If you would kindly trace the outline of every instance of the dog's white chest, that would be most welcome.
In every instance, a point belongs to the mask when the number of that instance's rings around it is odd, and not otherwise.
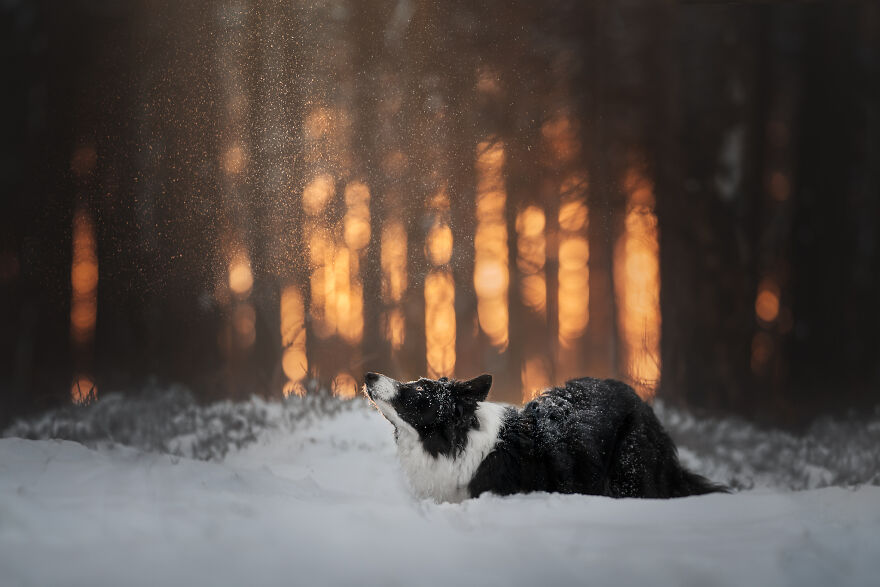
[[[468,491],[467,486],[472,475],[468,476],[464,473],[462,466],[453,459],[443,456],[434,457],[425,451],[417,439],[413,440],[409,434],[401,434],[398,439],[398,454],[402,468],[406,474],[413,489],[420,498],[431,498],[439,502],[460,502],[468,497]]]
[[[431,498],[438,502],[460,502],[469,497],[468,485],[485,457],[494,449],[498,436],[506,406],[482,401],[477,410],[477,415],[480,421],[480,428],[469,433],[467,445],[462,453],[454,458],[442,455],[435,457],[425,451],[415,431],[407,426],[398,426],[399,432],[397,440],[398,452],[401,464],[416,494],[422,498]]]

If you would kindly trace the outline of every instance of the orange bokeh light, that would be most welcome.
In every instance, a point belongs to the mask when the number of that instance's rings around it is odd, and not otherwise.
[[[253,285],[253,276],[249,258],[245,252],[238,250],[233,255],[229,265],[228,281],[230,290],[239,297],[247,297],[251,292]]]
[[[524,363],[521,370],[521,378],[523,390],[523,401],[530,401],[539,395],[544,389],[548,388],[551,384],[547,362],[548,358],[540,356],[534,356],[527,359]]]
[[[345,199],[347,208],[344,220],[344,241],[350,249],[357,251],[366,247],[370,240],[371,231],[370,224],[370,193],[368,187],[360,182],[351,182],[345,188]]]
[[[357,395],[359,388],[357,380],[349,373],[345,372],[341,372],[334,377],[331,383],[331,387],[333,394],[339,397],[348,399],[353,398]]]
[[[426,354],[429,376],[435,378],[452,375],[455,365],[456,320],[454,303],[455,299],[455,293],[454,282],[450,272],[442,270],[434,270],[427,276],[424,289],[425,306]]]
[[[780,310],[780,290],[774,279],[769,277],[762,280],[758,288],[758,292],[755,303],[755,311],[758,318],[767,323],[775,322],[778,317]]]
[[[385,337],[390,343],[392,350],[398,350],[402,348],[405,340],[405,317],[401,308],[394,308],[388,312],[386,316],[385,333]]]
[[[99,275],[95,229],[92,219],[84,209],[76,210],[73,221],[71,281],[72,291],[70,316],[71,322],[71,336],[75,344],[82,346],[93,340],[97,314],[97,289]]]
[[[500,349],[507,348],[509,319],[507,295],[509,283],[507,233],[505,213],[507,196],[504,190],[504,164],[505,158],[504,145],[499,141],[491,142],[485,141],[478,144],[476,161],[477,181],[477,200],[476,204],[477,226],[474,239],[475,252],[474,267],[474,286],[478,301],[477,312],[480,326],[492,345]]]
[[[659,351],[661,321],[659,303],[660,288],[659,249],[657,219],[654,209],[653,184],[633,165],[625,175],[624,186],[627,193],[627,209],[624,226],[624,232],[618,240],[615,251],[615,287],[618,299],[619,321],[624,347],[628,376],[636,385],[637,390],[644,397],[650,396],[660,376]]]
[[[71,386],[70,394],[72,402],[76,404],[83,404],[93,399],[97,396],[97,390],[94,381],[89,377],[84,375],[80,375],[75,378],[73,383]]]
[[[383,275],[382,284],[383,297],[385,301],[393,303],[400,302],[407,287],[407,235],[403,224],[398,221],[391,221],[384,226],[381,239],[381,263]]]
[[[438,266],[448,263],[451,258],[453,245],[453,238],[451,228],[446,224],[442,223],[438,223],[433,226],[429,232],[426,245],[427,257],[433,265]]]
[[[306,347],[305,309],[302,293],[297,286],[289,285],[282,291],[280,311],[281,333],[283,350],[282,361],[282,369],[289,383],[295,385],[284,385],[292,394],[297,392],[296,384],[300,383],[306,376],[308,372],[308,363]]]
[[[558,252],[558,338],[560,345],[567,348],[584,333],[589,322],[589,245],[586,238],[577,234],[567,234],[562,232]]]
[[[558,319],[557,328],[559,345],[563,348],[571,348],[575,341],[583,335],[589,323],[590,277],[589,267],[590,249],[586,235],[589,219],[589,211],[584,199],[585,177],[578,173],[570,176],[563,181],[560,187],[560,198],[562,198],[558,212],[559,236],[557,254],[558,267],[557,272],[558,281],[557,301]]]
[[[546,310],[546,278],[544,272],[546,261],[546,238],[544,233],[546,222],[545,213],[541,208],[531,205],[520,211],[516,218],[517,241],[517,264],[520,274],[520,296],[525,306],[543,315]]]
[[[311,296],[310,313],[315,334],[323,339],[337,334],[347,342],[353,344],[359,342],[363,335],[363,288],[358,273],[359,262],[358,255],[345,246],[337,246],[330,238],[329,233],[315,228],[310,237],[310,258],[313,268],[311,274]]]
[[[333,178],[327,174],[319,174],[304,188],[302,202],[303,208],[308,215],[314,216],[320,214],[335,193],[335,187]]]

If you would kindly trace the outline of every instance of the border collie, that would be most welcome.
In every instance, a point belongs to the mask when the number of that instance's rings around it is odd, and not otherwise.
[[[485,401],[493,378],[486,374],[466,381],[421,379],[406,383],[372,372],[365,375],[364,392],[393,427],[400,460],[416,494],[440,502],[456,502],[488,492],[503,495],[537,491],[590,494],[616,497],[667,498],[727,491],[723,488],[684,468],[678,461],[676,448],[651,409],[627,384],[609,379],[582,378],[568,381],[565,386],[549,389],[521,408]]]

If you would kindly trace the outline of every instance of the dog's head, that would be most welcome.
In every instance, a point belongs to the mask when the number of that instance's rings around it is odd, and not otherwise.
[[[456,456],[467,443],[467,433],[480,425],[475,413],[479,402],[486,400],[492,381],[491,375],[481,375],[473,379],[460,381],[444,378],[434,380],[425,378],[405,383],[377,373],[366,373],[365,378],[364,392],[380,411],[395,427],[395,433],[398,438],[402,435],[417,435],[425,450],[433,456],[441,455]]]

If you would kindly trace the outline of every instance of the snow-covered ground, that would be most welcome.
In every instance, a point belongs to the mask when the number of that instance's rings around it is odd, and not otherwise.
[[[0,438],[0,584],[5,587],[54,585],[89,586],[183,585],[234,586],[283,585],[530,585],[761,585],[876,585],[880,574],[880,486],[830,487],[794,492],[755,481],[756,490],[664,501],[536,494],[502,498],[488,495],[456,505],[419,501],[411,496],[396,460],[390,425],[359,401],[340,409],[309,409],[310,418],[256,400],[245,418],[228,405],[205,417],[203,410],[178,406],[177,412],[191,414],[160,434],[165,437],[198,425],[199,433],[182,433],[161,447],[124,437],[138,449],[100,441],[101,434],[120,440],[126,431],[96,431],[93,423],[64,424],[64,418],[11,428],[7,434],[61,436],[86,442]],[[235,430],[233,449],[213,454],[204,430]],[[671,427],[694,433],[698,424],[662,414]],[[827,466],[813,487],[838,474]],[[700,448],[682,449],[698,465]],[[710,459],[708,471],[730,470]],[[876,481],[876,471],[868,471],[865,480]]]

